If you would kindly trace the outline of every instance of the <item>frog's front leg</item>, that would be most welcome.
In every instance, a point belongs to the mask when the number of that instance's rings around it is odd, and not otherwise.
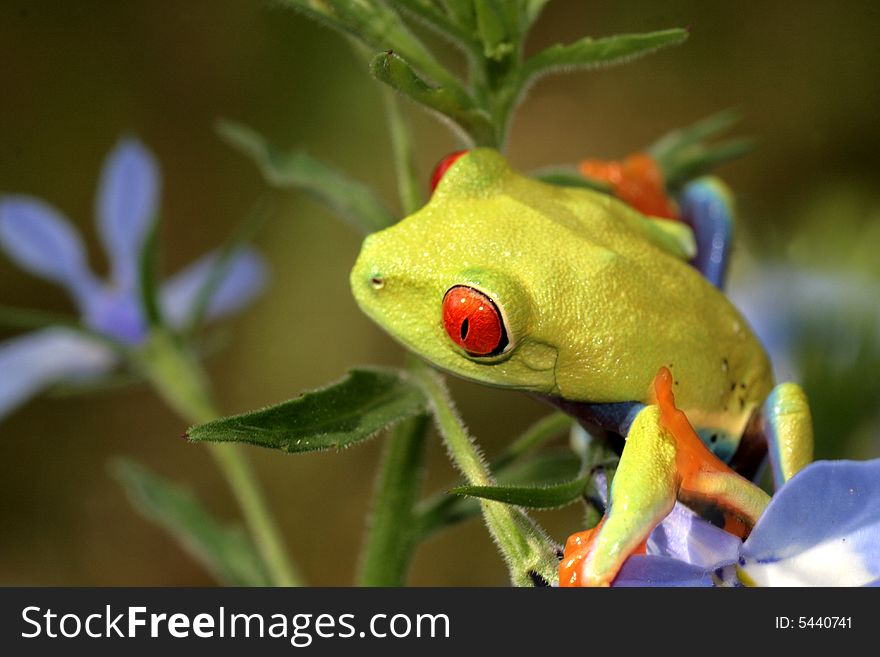
[[[575,535],[568,541],[559,573],[561,586],[609,586],[625,560],[641,546],[654,528],[672,509],[677,499],[710,501],[748,526],[753,525],[769,501],[769,496],[752,483],[735,473],[708,450],[693,430],[682,412],[675,409],[671,388],[671,375],[664,368],[655,381],[657,403],[643,407],[631,425],[612,486],[609,507],[600,525],[592,531]]]
[[[767,442],[770,461],[775,485],[777,489],[801,469],[811,462],[813,454],[813,435],[811,414],[805,393],[796,383],[781,383],[773,389],[763,406],[762,430]]]

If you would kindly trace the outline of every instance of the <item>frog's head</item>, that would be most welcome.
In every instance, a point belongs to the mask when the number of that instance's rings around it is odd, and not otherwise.
[[[516,186],[524,179],[512,172],[500,154],[489,149],[471,151],[454,163],[440,181],[428,205],[392,227],[368,236],[350,277],[353,294],[363,311],[404,346],[437,366],[460,376],[488,384],[550,393],[555,390],[556,343],[551,332],[542,331],[539,300],[535,298],[536,276],[544,276],[528,244],[541,236],[525,234],[528,210]]]

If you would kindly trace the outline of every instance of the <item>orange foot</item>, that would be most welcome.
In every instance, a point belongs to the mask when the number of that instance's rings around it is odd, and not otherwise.
[[[653,383],[655,402],[660,410],[660,423],[671,435],[675,442],[675,466],[680,478],[675,494],[696,499],[706,498],[718,504],[725,513],[725,530],[742,538],[747,536],[759,513],[741,517],[729,504],[729,500],[712,496],[711,492],[717,493],[719,478],[728,478],[736,485],[740,479],[745,486],[754,486],[736,474],[704,445],[690,424],[685,414],[675,406],[672,374],[663,366],[656,376]],[[567,540],[562,561],[559,566],[559,586],[564,587],[588,586],[583,580],[586,562],[591,556],[600,530],[605,520],[604,516],[602,521],[594,528],[573,534]],[[644,554],[646,550],[646,539],[630,554]],[[706,486],[707,477],[711,485]],[[719,489],[724,493],[724,485]]]
[[[583,570],[583,563],[589,556],[599,532],[605,521],[604,517],[595,527],[570,535],[566,542],[563,558],[559,566],[559,587],[576,587],[583,586],[580,576]],[[634,550],[631,554],[645,554],[647,547],[647,538]]]
[[[596,160],[584,160],[579,166],[580,171],[585,177],[608,183],[616,196],[640,212],[647,215],[672,219],[677,219],[678,215],[673,203],[666,194],[663,173],[653,158],[643,153],[637,153],[627,157],[623,162]]]

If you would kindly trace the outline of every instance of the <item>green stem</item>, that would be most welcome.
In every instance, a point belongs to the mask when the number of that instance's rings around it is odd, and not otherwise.
[[[406,216],[419,209],[424,203],[425,199],[423,186],[420,182],[416,166],[410,131],[394,92],[383,86],[382,94],[388,118],[388,123],[397,178],[398,194],[402,211]]]
[[[424,465],[428,418],[423,415],[404,421],[394,428],[387,437],[377,477],[373,509],[364,544],[358,581],[361,586],[402,586],[418,539],[415,517],[415,508],[419,498]],[[394,94],[388,90],[383,90],[398,181],[398,190],[402,211],[407,215],[420,208],[424,200],[415,165],[410,134]]]
[[[387,438],[378,474],[371,521],[361,559],[361,570],[358,580],[361,586],[402,586],[417,542],[417,536],[414,510],[421,488],[426,437],[428,425],[428,415],[421,415],[402,422],[394,428]]]
[[[268,505],[246,454],[240,446],[231,444],[209,444],[209,450],[235,496],[253,541],[267,568],[274,584],[278,586],[300,586],[302,580],[296,568],[289,558],[280,532],[268,509]],[[172,335],[163,331],[155,331],[144,349],[134,357],[160,396],[180,415],[190,423],[202,423],[215,419],[220,415],[211,398],[208,381],[202,369],[183,344]]]
[[[531,425],[510,444],[503,452],[490,462],[489,467],[492,473],[499,474],[521,457],[550,439],[570,429],[572,422],[570,417],[560,412],[554,412]],[[416,517],[418,540],[424,540],[435,532],[470,517],[469,504],[471,499],[442,493],[438,493],[429,497],[419,504],[416,510]],[[459,481],[445,487],[447,490],[463,483]]]
[[[538,578],[549,583],[557,580],[557,566],[556,547],[537,525],[519,508],[497,502],[481,500],[481,509],[488,528],[507,563],[513,583],[518,586],[533,586]],[[452,459],[470,485],[487,486],[494,485],[494,481],[475,445],[458,416],[451,399],[439,375],[424,365],[420,364],[413,369],[415,379],[422,387],[431,405],[436,423]]]

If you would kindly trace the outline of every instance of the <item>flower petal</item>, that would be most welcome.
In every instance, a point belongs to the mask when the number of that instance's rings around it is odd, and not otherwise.
[[[254,249],[244,248],[237,252],[227,264],[220,280],[213,293],[207,308],[205,320],[210,320],[235,312],[247,304],[263,289],[268,277],[267,267],[264,260]],[[186,322],[205,285],[209,283],[219,253],[214,252],[203,257],[168,280],[162,287],[161,296],[163,312],[172,325],[179,326]]]
[[[704,569],[669,557],[636,555],[627,559],[613,583],[612,587],[710,587],[714,585],[710,574]]]
[[[96,213],[99,233],[112,265],[112,278],[116,288],[130,290],[135,288],[141,251],[151,225],[156,218],[160,183],[158,167],[151,153],[135,138],[122,139],[108,156],[103,166],[96,202]]]
[[[740,539],[703,519],[696,513],[679,502],[672,511],[654,530],[650,536],[647,545],[647,553],[676,559],[709,571],[737,562],[741,545]]]
[[[102,293],[94,296],[92,303],[83,317],[83,322],[91,328],[122,343],[133,345],[140,344],[147,336],[148,328],[140,300],[136,295],[106,288]]]
[[[16,195],[0,197],[0,247],[22,268],[36,275],[60,284],[68,289],[81,308],[86,306],[89,298],[95,291],[97,284],[87,265],[84,246],[76,230],[58,211],[37,198]]]
[[[73,331],[61,328],[49,328],[11,339],[0,344],[0,419],[47,386],[64,379],[93,376],[105,372],[115,364],[114,354],[103,346],[82,337]]]
[[[742,568],[755,583],[768,586],[793,585],[855,586],[868,584],[880,578],[880,459],[865,462],[843,461],[822,461],[811,464],[792,478],[773,498],[743,547],[742,553],[745,563]]]

